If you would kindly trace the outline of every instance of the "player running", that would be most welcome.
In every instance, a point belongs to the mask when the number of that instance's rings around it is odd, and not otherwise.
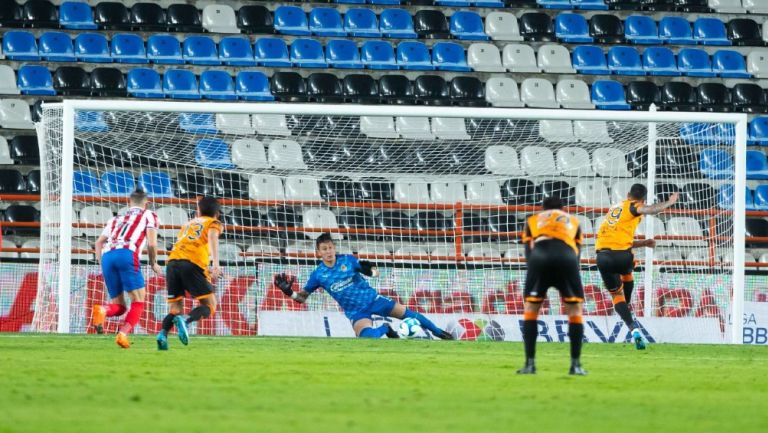
[[[144,279],[140,270],[139,259],[145,244],[148,252],[149,264],[157,275],[162,275],[162,269],[157,263],[157,231],[159,220],[155,212],[146,209],[147,203],[147,194],[141,190],[136,190],[130,196],[130,207],[124,215],[110,218],[95,245],[95,256],[102,269],[104,279],[110,299],[110,305],[94,305],[92,312],[92,323],[98,333],[103,333],[103,323],[107,317],[120,316],[126,312],[124,292],[131,300],[130,309],[116,337],[116,344],[125,349],[131,347],[127,336],[138,322],[144,309],[146,292]]]
[[[436,337],[447,340],[454,339],[451,334],[439,328],[422,314],[412,311],[401,304],[377,293],[360,274],[370,277],[375,277],[379,275],[378,269],[370,262],[357,260],[353,255],[337,255],[332,237],[329,233],[323,233],[316,240],[317,253],[321,260],[302,290],[294,292],[292,287],[296,281],[296,277],[283,274],[275,276],[275,285],[287,296],[300,303],[304,303],[312,292],[321,287],[340,305],[346,316],[351,322],[356,336],[366,338],[379,338],[385,335],[390,338],[398,338],[397,333],[387,324],[374,328],[372,319],[373,315],[393,317],[398,319],[411,318],[418,320],[422,327],[427,329]]]
[[[168,260],[166,268],[166,283],[169,312],[162,321],[162,329],[156,338],[158,350],[168,350],[167,334],[175,325],[182,344],[187,345],[189,341],[187,325],[191,323],[214,315],[216,307],[216,298],[211,281],[217,280],[222,273],[219,263],[219,236],[223,228],[218,220],[220,212],[220,203],[214,197],[203,197],[197,203],[197,216],[189,221],[181,228]],[[182,317],[185,292],[188,292],[200,304],[192,310],[186,320]],[[208,268],[212,258],[213,265],[209,275]]]
[[[571,363],[569,375],[587,375],[581,366],[580,359],[584,329],[582,317],[582,307],[584,295],[580,272],[579,256],[582,242],[582,235],[578,219],[562,210],[562,201],[556,197],[548,197],[543,200],[543,211],[527,218],[523,234],[527,267],[524,294],[524,311],[523,336],[526,360],[524,367],[517,371],[518,374],[536,374],[535,353],[538,331],[538,314],[549,287],[554,287],[559,291],[569,321],[568,334],[570,342]]]
[[[679,197],[679,193],[672,194],[667,201],[651,205],[645,205],[647,190],[643,184],[633,184],[630,189],[626,200],[610,208],[604,220],[599,227],[596,240],[596,258],[597,266],[606,287],[612,297],[614,309],[630,330],[637,349],[642,351],[647,346],[640,329],[629,308],[634,284],[633,276],[634,260],[631,248],[644,247],[654,248],[656,244],[654,239],[634,240],[635,231],[642,219],[642,215],[655,215],[674,205]]]

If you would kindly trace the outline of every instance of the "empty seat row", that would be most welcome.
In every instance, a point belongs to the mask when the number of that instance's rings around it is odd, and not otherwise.
[[[17,170],[0,168],[0,194],[40,194],[41,188],[41,177],[40,170],[32,170],[25,176]]]

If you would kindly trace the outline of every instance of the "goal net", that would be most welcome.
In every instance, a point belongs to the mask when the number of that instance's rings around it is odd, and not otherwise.
[[[161,264],[172,247],[179,227],[194,214],[196,199],[209,194],[223,201],[221,251],[225,276],[216,284],[219,312],[191,330],[197,334],[353,336],[351,326],[330,296],[320,290],[304,305],[294,303],[273,286],[273,275],[284,272],[298,277],[297,291],[317,264],[314,241],[322,232],[332,233],[338,253],[376,262],[382,275],[369,281],[379,292],[429,316],[462,339],[521,340],[522,286],[526,270],[521,235],[525,217],[537,209],[543,197],[560,196],[581,222],[585,240],[581,256],[585,295],[586,337],[591,341],[625,341],[627,336],[595,267],[595,233],[610,206],[624,199],[632,183],[647,185],[649,203],[680,193],[679,204],[660,215],[643,219],[636,236],[657,239],[657,249],[636,249],[635,288],[631,305],[651,342],[731,342],[731,314],[740,317],[744,292],[755,286],[744,274],[744,196],[733,192],[744,189],[745,116],[732,114],[661,113],[432,107],[272,104],[129,103],[114,101],[67,101],[45,106],[39,132],[43,148],[42,249],[34,328],[40,331],[89,332],[90,306],[107,301],[104,283],[93,257],[93,245],[107,219],[126,210],[128,193],[139,187],[148,193],[160,220]],[[166,312],[164,278],[151,275],[145,265],[149,304],[136,332],[156,333]],[[543,340],[565,341],[567,327],[558,293],[551,289],[539,323]]]

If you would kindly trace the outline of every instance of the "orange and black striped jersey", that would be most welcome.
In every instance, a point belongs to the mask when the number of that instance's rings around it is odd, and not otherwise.
[[[186,260],[191,262],[198,266],[207,273],[207,269],[210,261],[210,255],[208,243],[209,238],[208,234],[210,229],[214,229],[220,234],[222,231],[222,226],[219,221],[210,217],[205,216],[195,218],[189,221],[183,226],[179,232],[177,240],[169,256],[169,260]]]
[[[637,210],[642,207],[642,203],[628,199],[610,208],[605,218],[598,229],[596,243],[596,250],[627,250],[631,249],[633,244],[635,231],[642,219],[642,215]]]
[[[575,217],[561,210],[554,209],[544,211],[533,215],[527,218],[525,229],[523,235],[523,240],[529,247],[533,247],[535,240],[542,237],[557,239],[567,244],[578,254],[582,241],[582,235],[578,219]]]

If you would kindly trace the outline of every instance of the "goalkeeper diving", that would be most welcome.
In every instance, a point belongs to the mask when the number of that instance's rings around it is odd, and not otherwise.
[[[380,338],[385,335],[390,338],[398,338],[397,333],[386,323],[378,327],[373,327],[373,316],[393,317],[398,319],[413,318],[419,321],[422,327],[428,330],[437,338],[448,340],[454,339],[451,334],[441,329],[423,315],[407,308],[403,305],[385,296],[380,295],[360,274],[373,278],[379,275],[378,269],[369,261],[359,261],[352,255],[337,255],[334,243],[330,233],[323,233],[316,240],[317,253],[321,261],[312,273],[301,291],[296,292],[291,288],[296,282],[296,278],[285,273],[275,276],[274,284],[287,296],[300,303],[304,303],[312,292],[321,287],[338,303],[351,323],[356,336],[364,338]]]

